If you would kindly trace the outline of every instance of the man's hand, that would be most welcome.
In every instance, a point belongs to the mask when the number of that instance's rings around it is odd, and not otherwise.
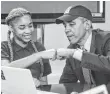
[[[63,59],[68,58],[72,56],[73,56],[75,50],[73,49],[59,48],[61,49],[57,49],[57,59],[61,60],[63,57]]]

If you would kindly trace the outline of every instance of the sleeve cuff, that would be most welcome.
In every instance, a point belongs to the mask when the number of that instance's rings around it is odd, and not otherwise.
[[[74,58],[80,61],[82,60],[83,50],[82,50],[78,48],[78,49],[75,50],[73,55],[73,59]]]

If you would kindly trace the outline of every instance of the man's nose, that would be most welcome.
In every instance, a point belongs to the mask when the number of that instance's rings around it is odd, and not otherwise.
[[[66,23],[65,31],[66,33],[70,31],[71,30],[69,25],[67,24]]]
[[[67,25],[65,29],[65,32],[66,34],[70,32],[71,30],[71,28]]]

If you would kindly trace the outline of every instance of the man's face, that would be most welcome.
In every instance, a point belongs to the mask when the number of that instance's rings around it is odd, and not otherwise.
[[[13,23],[12,30],[13,28],[14,37],[18,40],[24,43],[26,43],[30,41],[31,39],[32,33],[34,30],[32,20],[30,16],[31,15],[24,15],[24,16],[16,18],[15,19],[12,23]]]
[[[77,18],[74,20],[70,22],[64,22],[65,30],[65,34],[66,32],[67,37],[69,40],[71,44],[79,43],[83,40],[82,39],[86,33],[86,32],[83,20],[79,17],[80,18]]]

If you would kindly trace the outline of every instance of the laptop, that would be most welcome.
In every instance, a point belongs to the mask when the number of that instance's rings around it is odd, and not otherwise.
[[[81,93],[78,94],[108,94],[108,92],[106,87],[107,86],[103,84],[103,85],[98,86],[88,90]]]
[[[30,70],[26,69],[16,68],[4,66],[1,66],[1,90],[3,93],[4,94],[49,94],[52,92],[48,92],[37,90],[34,83],[33,78],[31,74]],[[52,93],[55,94],[57,93]]]

